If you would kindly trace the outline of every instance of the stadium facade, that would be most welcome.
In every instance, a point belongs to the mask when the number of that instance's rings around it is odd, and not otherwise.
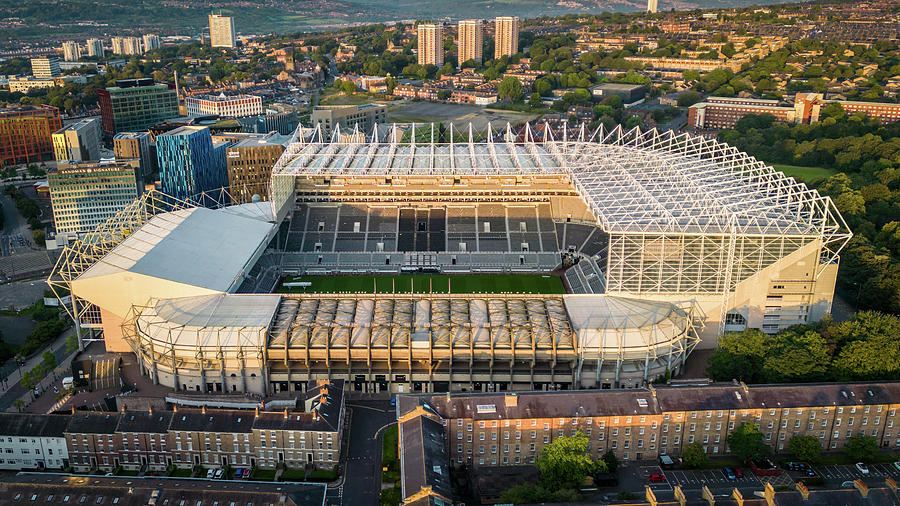
[[[830,312],[840,250],[852,236],[830,199],[731,147],[702,137],[639,130],[579,131],[554,139],[547,129],[514,131],[508,126],[502,131],[377,128],[370,134],[299,129],[273,170],[268,201],[210,209],[153,192],[65,251],[49,283],[74,291],[73,313],[112,350],[135,352],[145,373],[159,383],[181,390],[253,392],[299,391],[309,379],[344,378],[358,391],[429,391],[631,387],[641,385],[667,372],[678,374],[694,347],[714,347],[721,333],[750,327],[772,332],[794,324],[815,321]],[[476,294],[271,294],[279,278],[292,275],[395,274],[407,272],[473,273],[561,273],[570,292],[564,295],[512,293]]]

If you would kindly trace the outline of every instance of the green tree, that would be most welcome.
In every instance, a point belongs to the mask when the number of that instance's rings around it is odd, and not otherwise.
[[[537,108],[541,106],[541,97],[539,93],[535,92],[530,95],[528,106],[532,108]]]
[[[504,491],[500,497],[500,503],[509,504],[561,503],[572,503],[579,502],[581,498],[577,490],[573,489],[563,489],[552,491],[538,484],[523,484]]]
[[[847,455],[854,460],[866,462],[872,461],[878,452],[878,443],[875,437],[865,435],[864,433],[859,433],[849,437],[845,444],[844,450]]]
[[[821,459],[822,447],[817,437],[801,435],[791,437],[788,443],[788,450],[799,460],[811,463],[818,463]]]
[[[522,96],[522,85],[518,79],[510,76],[511,77],[505,77],[501,82],[498,88],[498,95],[500,99],[508,99],[513,102],[516,102],[520,100]]]
[[[54,371],[58,363],[55,354],[50,350],[46,350],[42,356],[42,365],[45,371],[49,372]]]
[[[731,452],[743,461],[760,458],[767,455],[771,452],[771,448],[764,443],[764,436],[759,430],[757,424],[751,422],[742,424],[727,437],[728,446]]]
[[[14,406],[20,413],[24,407],[25,403],[22,399],[15,399],[13,403]]]
[[[340,87],[341,91],[347,94],[352,94],[356,92],[356,85],[350,80],[346,80],[341,83]]]
[[[78,349],[78,340],[75,334],[69,336],[66,342],[66,352],[70,354],[74,352]]]
[[[681,107],[688,107],[693,105],[701,100],[700,94],[695,91],[690,90],[684,92],[679,95],[677,101],[677,105]]]
[[[697,442],[689,444],[683,451],[682,456],[683,462],[686,467],[693,468],[702,468],[708,465],[709,459],[701,443]]]
[[[583,482],[585,477],[594,473],[599,466],[606,466],[602,463],[595,463],[590,456],[589,447],[590,439],[584,434],[579,432],[572,436],[559,437],[549,444],[545,446],[536,463],[541,475],[541,482],[547,489],[555,491],[572,486],[579,487]]]
[[[619,464],[618,459],[613,451],[609,450],[601,457],[601,461],[606,464],[607,472],[611,473],[615,473],[618,468]],[[602,472],[601,470],[597,472]]]

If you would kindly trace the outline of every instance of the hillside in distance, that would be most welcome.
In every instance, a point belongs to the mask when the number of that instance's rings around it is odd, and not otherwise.
[[[207,16],[212,9],[236,17],[237,32],[246,34],[325,29],[355,24],[417,19],[439,19],[490,18],[502,15],[515,15],[526,18],[574,13],[597,13],[605,11],[631,12],[643,9],[647,2],[640,0],[458,0],[451,2],[440,0],[0,0],[0,44],[7,44],[17,39],[62,39],[72,36],[90,36],[101,37],[130,32],[155,32],[165,35],[177,34],[196,35],[207,25]],[[774,3],[774,0],[660,0],[660,10],[703,8],[735,7],[764,3]]]

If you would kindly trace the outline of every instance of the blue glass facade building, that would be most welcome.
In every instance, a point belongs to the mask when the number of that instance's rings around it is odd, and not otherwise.
[[[182,199],[196,196],[203,192],[218,190],[228,185],[225,153],[228,143],[214,144],[209,129],[205,127],[185,126],[156,136],[157,157],[162,191],[171,196]]]

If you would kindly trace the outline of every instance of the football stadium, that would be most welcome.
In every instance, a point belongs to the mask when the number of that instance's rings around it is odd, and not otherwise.
[[[185,391],[265,393],[301,391],[309,379],[342,378],[358,392],[414,392],[532,390],[633,387],[681,370],[693,349],[714,347],[722,332],[756,328],[772,333],[791,325],[815,321],[830,313],[840,251],[852,235],[830,199],[730,146],[702,137],[651,130],[566,130],[555,138],[549,128],[447,129],[380,127],[369,133],[336,131],[327,139],[319,129],[299,128],[273,170],[268,193],[247,204],[228,205],[228,193],[183,201],[152,191],[64,251],[48,283],[60,294],[72,291],[72,311],[84,339],[102,339],[108,351],[135,352],[144,374],[159,384]]]

